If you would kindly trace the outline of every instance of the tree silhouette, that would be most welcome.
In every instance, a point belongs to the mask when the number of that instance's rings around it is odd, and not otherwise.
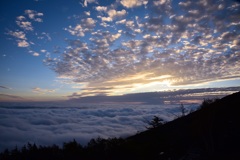
[[[187,112],[187,111],[183,104],[181,102],[180,109],[181,113],[181,117],[185,116]]]
[[[202,103],[199,108],[201,109],[209,106],[213,103],[219,100],[220,99],[217,98],[213,99],[204,99],[204,101]]]
[[[154,118],[149,122],[148,123],[149,127],[145,127],[148,129],[156,128],[164,124],[163,122],[164,120],[163,119],[158,117],[159,116],[154,116]]]

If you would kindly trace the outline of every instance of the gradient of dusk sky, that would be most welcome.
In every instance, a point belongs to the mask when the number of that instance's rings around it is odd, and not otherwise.
[[[207,88],[240,86],[240,2],[232,0],[201,0],[197,1],[183,0],[53,0],[49,1],[45,0],[5,0],[0,2],[0,30],[1,34],[0,43],[0,101],[56,100],[98,95],[118,95],[133,93],[183,89]]]

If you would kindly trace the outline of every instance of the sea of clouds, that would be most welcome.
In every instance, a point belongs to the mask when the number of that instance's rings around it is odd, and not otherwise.
[[[135,134],[141,131],[146,130],[147,122],[153,118],[153,116],[158,116],[162,118],[166,121],[176,118],[176,115],[180,115],[180,109],[179,105],[103,105],[92,105],[88,104],[79,106],[66,104],[58,105],[60,104],[45,104],[43,103],[39,105],[37,104],[26,105],[12,104],[11,105],[5,104],[1,104],[0,109],[0,152],[7,148],[11,149],[17,146],[20,147],[29,142],[39,145],[49,145],[56,144],[61,146],[63,143],[75,139],[83,145],[87,144],[90,139],[100,137],[104,138],[125,137]],[[188,110],[197,106],[187,105],[189,106],[185,106]]]

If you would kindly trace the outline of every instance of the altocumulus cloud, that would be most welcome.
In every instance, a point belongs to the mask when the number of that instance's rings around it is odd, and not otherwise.
[[[13,31],[12,30],[8,30],[7,34],[11,36],[16,39],[17,45],[19,47],[28,48],[29,53],[30,53],[34,56],[39,56],[39,53],[36,52],[31,49],[31,46],[36,44],[26,37],[30,36],[35,30],[32,24],[32,22],[39,22],[39,23],[43,22],[42,16],[44,15],[43,13],[32,10],[25,10],[23,15],[16,17],[16,21],[15,21],[18,27],[19,28]],[[48,40],[51,39],[48,34],[44,33],[39,33],[35,32],[36,38],[41,39],[47,38]],[[40,36],[36,36],[37,34],[41,35],[45,35],[47,37]]]
[[[170,105],[147,105],[136,106],[132,105],[116,105],[112,106],[108,105],[97,106],[91,105],[92,106],[80,105],[83,107],[77,107],[75,106],[69,107],[69,104],[57,104],[44,103],[40,104],[24,104],[20,105],[15,104],[11,106],[1,104],[0,111],[0,149],[1,151],[7,147],[12,148],[17,145],[19,147],[28,142],[34,142],[40,145],[47,145],[56,144],[60,145],[64,142],[71,140],[74,138],[84,145],[92,138],[95,138],[99,136],[104,138],[121,136],[123,137],[134,134],[145,129],[146,123],[145,121],[151,119],[155,115],[161,116],[164,120],[169,120],[174,117],[172,113],[178,114],[179,112],[178,106]],[[61,105],[61,107],[55,107]]]
[[[68,26],[63,29],[76,38],[66,40],[68,46],[64,50],[57,52],[61,54],[56,56],[48,54],[44,62],[48,66],[60,76],[57,77],[69,83],[84,83],[81,90],[82,96],[96,95],[100,94],[111,95],[116,95],[138,91],[142,89],[162,85],[173,86],[191,84],[199,84],[214,81],[217,79],[230,79],[239,78],[240,73],[239,66],[240,66],[239,41],[240,36],[239,31],[240,22],[239,19],[239,3],[235,1],[201,0],[197,1],[182,1],[160,0],[146,1],[148,0],[117,1],[108,6],[101,6],[93,0],[84,0],[84,7],[91,3],[96,11],[91,13],[91,17],[84,17],[73,26]],[[145,10],[144,16],[127,16],[139,10]],[[103,86],[108,89],[101,92]],[[81,40],[77,39],[81,36]]]

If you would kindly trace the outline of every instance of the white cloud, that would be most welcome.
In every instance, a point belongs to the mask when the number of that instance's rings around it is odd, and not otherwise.
[[[26,34],[22,31],[18,31],[12,32],[14,31],[9,31],[8,34],[19,39],[26,40]]]
[[[153,1],[153,4],[156,6],[162,5],[166,3],[166,1],[169,1],[167,0],[159,0],[157,1]]]
[[[199,14],[199,10],[189,10],[188,12],[192,14],[197,15]]]
[[[142,5],[146,5],[148,2],[148,0],[121,0],[120,2],[124,7],[129,8],[137,7]]]
[[[127,21],[126,20],[125,26],[126,24],[126,27],[133,29],[134,29],[134,25],[135,27],[134,22],[135,21],[129,21],[131,20]]]
[[[88,5],[88,3],[97,3],[97,0],[84,0],[84,4],[83,2],[84,7],[87,7]]]
[[[110,41],[114,41],[120,37],[122,35],[119,33],[115,34],[114,34],[110,37]]]
[[[97,6],[96,9],[98,11],[102,11],[106,12],[107,11],[107,7],[103,6]]]
[[[18,39],[16,39],[18,46],[19,47],[28,47],[30,45],[27,41],[27,39],[25,33],[22,31],[14,31],[16,32],[12,31],[10,31],[6,34],[8,34]]]
[[[124,14],[125,16],[127,12],[125,11],[127,10],[116,11],[118,10],[111,9],[107,11],[108,17],[100,16],[98,16],[96,17],[100,19],[104,22],[110,22],[114,20],[115,18],[124,16]]]
[[[20,21],[26,20],[27,19],[23,16],[18,16],[16,19]]]
[[[48,50],[43,49],[39,51],[43,52],[41,53],[46,53],[47,51]]]
[[[112,9],[107,12],[110,18],[111,17],[113,20],[115,16],[116,17],[120,17],[123,16],[127,13],[126,10],[122,9],[124,10],[118,11],[117,11],[113,9]]]
[[[18,44],[18,47],[28,47],[29,45],[29,43],[25,40],[17,40]]]
[[[17,25],[25,30],[28,30],[33,31],[33,28],[31,22],[25,21],[16,21]]]
[[[32,25],[32,21],[38,22],[42,22],[43,21],[40,17],[44,16],[42,15],[44,14],[33,10],[25,10],[25,12],[24,12],[26,16],[20,16],[16,17],[16,23],[20,29],[24,30],[23,31],[19,31],[18,29],[14,31],[10,31],[6,34],[13,36],[13,37],[18,38],[16,40],[18,47],[28,47],[31,45],[35,44],[34,41],[29,41],[26,37],[26,33],[27,35],[28,31],[33,31],[34,29]],[[44,36],[47,37],[48,40],[51,40],[51,38],[48,33],[42,32],[42,36],[39,36],[38,35],[38,33],[34,33],[35,37],[36,35],[38,39],[44,39]]]
[[[95,21],[95,20],[91,18],[87,18],[87,19],[82,20],[83,25],[86,27],[93,28],[94,27],[96,22]]]
[[[85,18],[87,19],[82,19],[80,24],[78,24],[74,27],[70,26],[67,28],[64,29],[69,32],[69,33],[73,35],[82,37],[85,36],[85,32],[88,32],[92,30],[95,26],[96,21],[91,18]]]
[[[112,20],[112,18],[111,17],[107,17],[97,16],[99,18],[104,22],[111,22]]]
[[[35,57],[40,56],[40,54],[36,52],[35,53],[34,51],[33,56],[37,56]]]
[[[119,21],[116,21],[116,24],[125,24],[126,23],[126,19],[123,19]]]
[[[37,22],[43,22],[43,21],[40,17],[44,16],[42,15],[44,14],[33,10],[25,10],[25,14],[29,17],[29,19],[33,20]]]
[[[185,2],[179,2],[179,5],[182,6],[187,7],[191,5],[191,1],[187,1]]]
[[[84,31],[81,25],[76,25],[73,29],[72,26],[69,26],[69,28],[65,28],[65,30],[67,30],[70,34],[82,37],[85,36]]]
[[[33,27],[31,22],[27,21],[25,17],[23,16],[19,16],[15,19],[17,19],[16,22],[19,27],[25,30],[28,30],[33,31]]]
[[[88,11],[83,12],[88,16],[92,15],[91,14],[90,11],[86,12]]]

